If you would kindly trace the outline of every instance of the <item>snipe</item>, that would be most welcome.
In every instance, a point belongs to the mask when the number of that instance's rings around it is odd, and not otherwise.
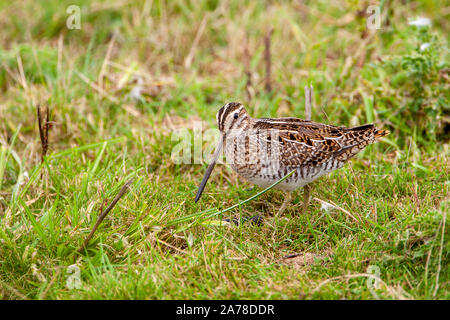
[[[269,186],[294,170],[293,174],[279,184],[275,188],[290,192],[315,180],[321,176],[341,167],[351,158],[368,145],[375,142],[379,138],[390,133],[386,130],[378,130],[371,124],[350,128],[322,124],[296,118],[263,118],[257,119],[251,118],[241,103],[231,102],[223,106],[216,115],[219,130],[221,134],[218,145],[197,192],[195,203],[199,200],[223,147],[227,163],[242,177],[252,183],[264,188]],[[283,203],[282,209],[287,203]]]

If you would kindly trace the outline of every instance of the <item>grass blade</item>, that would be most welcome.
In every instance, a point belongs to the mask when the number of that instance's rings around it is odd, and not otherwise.
[[[31,212],[29,208],[21,197],[20,198],[19,196],[18,201],[22,206],[24,210],[28,220],[31,222],[33,228],[45,244],[47,248],[49,247],[49,243],[44,230],[43,226],[36,220],[34,216]]]
[[[294,173],[296,169],[294,169],[285,176],[274,183],[268,187],[258,193],[243,201],[229,207],[223,210],[217,211],[210,214],[207,213],[214,210],[209,209],[193,214],[172,220],[167,223],[168,226],[173,225],[187,221],[197,217],[202,218],[208,219],[213,217],[224,213],[229,211],[250,201],[258,197],[271,189],[286,179]]]
[[[105,143],[111,144],[116,143],[118,143],[126,140],[126,137],[121,137],[113,139],[86,145],[72,148],[61,151],[50,155],[51,159],[56,158],[84,151],[91,149],[97,148],[101,146]]]

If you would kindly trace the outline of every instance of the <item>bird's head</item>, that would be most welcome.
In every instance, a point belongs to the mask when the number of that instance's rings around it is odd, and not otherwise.
[[[242,128],[245,124],[247,124],[250,118],[247,112],[242,104],[237,102],[231,102],[226,104],[217,112],[216,117],[217,122],[220,132],[224,135],[231,130],[238,129]]]
[[[244,107],[241,103],[231,102],[226,104],[217,112],[216,117],[218,127],[220,131],[220,136],[218,145],[211,161],[206,171],[202,181],[200,185],[196,196],[195,201],[196,203],[198,201],[205,187],[211,173],[217,161],[224,143],[225,137],[232,135],[233,131],[243,128],[247,124],[249,123],[250,118]]]

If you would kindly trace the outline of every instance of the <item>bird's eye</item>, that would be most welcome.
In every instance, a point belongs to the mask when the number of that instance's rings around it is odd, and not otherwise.
[[[238,113],[234,113],[234,119],[237,119],[239,115]]]

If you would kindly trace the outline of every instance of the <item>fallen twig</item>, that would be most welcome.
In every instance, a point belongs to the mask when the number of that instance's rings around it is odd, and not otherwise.
[[[305,92],[305,119],[310,121],[312,116],[313,94],[313,88],[312,84],[308,87],[309,86],[305,86],[304,90]],[[311,186],[312,185],[308,184],[304,186],[303,208],[303,212],[307,212],[306,211],[309,205]]]
[[[390,286],[389,286],[378,276],[373,274],[367,273],[360,273],[356,274],[351,274],[339,276],[327,279],[323,281],[310,292],[310,296],[311,295],[318,291],[326,284],[333,281],[345,279],[351,279],[363,277],[367,278],[371,278],[377,281],[387,289],[387,290],[394,298],[404,300],[408,299],[410,298],[403,295],[399,292]]]
[[[208,15],[205,15],[200,25],[193,42],[190,50],[186,58],[185,57],[184,65],[186,69],[189,69],[192,63],[195,53],[197,47],[199,43],[201,37],[206,27],[206,26],[208,19]]]
[[[265,63],[266,67],[265,84],[265,89],[268,94],[272,91],[271,82],[271,54],[270,50],[271,36],[273,31],[272,27],[267,33],[264,40],[265,48]]]
[[[99,226],[106,216],[114,207],[120,199],[128,190],[134,180],[133,178],[128,181],[125,184],[121,189],[109,206],[104,210],[106,211],[102,211],[97,220],[93,228],[81,246],[77,251],[81,253],[84,250],[88,243],[91,239]]]
[[[251,74],[250,61],[251,60],[249,52],[249,43],[247,35],[245,39],[243,58],[244,65],[244,69],[246,76],[246,91],[248,103],[250,103],[251,102],[252,94],[251,90],[252,84]]]
[[[313,85],[312,84],[308,87],[309,86],[305,86],[304,90],[305,92],[305,119],[310,121],[312,117],[312,109],[314,93]]]
[[[1,283],[2,287],[9,291],[13,293],[18,297],[23,300],[28,300],[27,296],[26,296],[20,292],[16,289],[10,286],[6,283],[1,280],[0,281],[0,285]]]
[[[77,71],[74,72],[80,77],[81,81],[82,80],[96,91],[103,97],[105,97],[109,100],[114,103],[118,103],[119,101],[116,97],[112,96],[109,94],[95,83],[83,74]]]
[[[362,223],[357,219],[348,211],[342,208],[334,203],[325,201],[315,197],[314,200],[315,200],[326,206],[328,206],[337,209],[341,211],[351,218],[355,221],[359,223]]]
[[[109,60],[114,46],[116,35],[118,33],[114,32],[113,31],[111,38],[110,42],[109,42],[106,54],[101,68],[99,73],[97,83],[98,83],[98,87],[103,89],[103,79],[105,75],[108,63]]]
[[[441,269],[441,265],[443,249],[444,244],[445,228],[447,212],[444,209],[443,214],[443,216],[441,224],[442,224],[442,231],[440,244],[439,255],[438,266],[436,274],[436,281],[435,288],[433,292],[433,298],[434,296],[435,298],[439,288],[439,277]]]
[[[45,156],[47,153],[49,144],[48,135],[49,130],[50,126],[50,115],[49,108],[47,105],[46,110],[46,114],[45,123],[43,120],[39,103],[37,106],[37,114],[39,130],[41,144],[42,148],[41,153],[41,163],[45,162],[44,161]]]

